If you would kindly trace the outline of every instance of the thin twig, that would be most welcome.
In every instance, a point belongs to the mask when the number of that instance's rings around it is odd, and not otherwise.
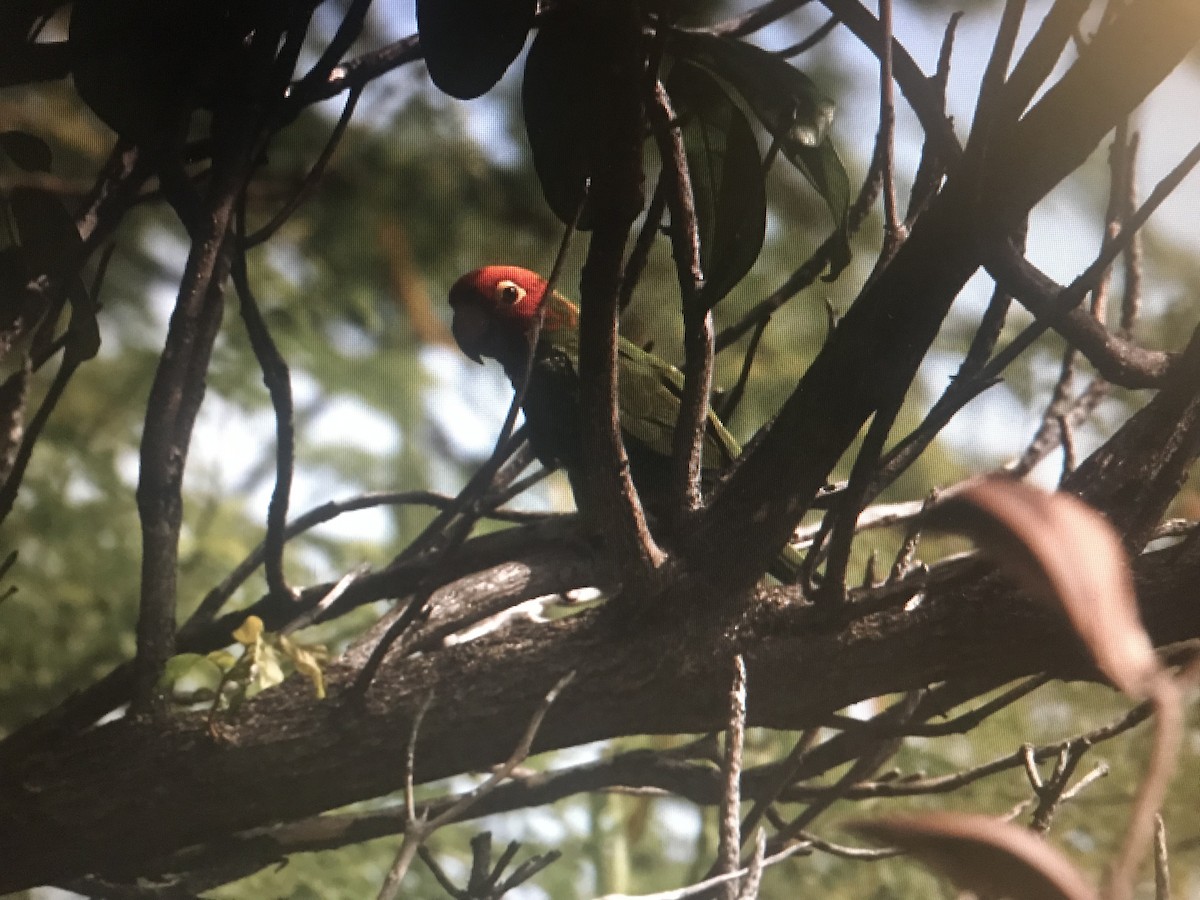
[[[718,413],[719,418],[725,423],[729,423],[739,406],[744,396],[753,364],[766,328],[769,323],[769,318],[762,318],[755,327],[743,358],[741,369],[736,383],[722,401]]]
[[[0,523],[4,520],[11,512],[36,444],[52,413],[81,361],[68,353],[64,355],[50,387],[22,436],[21,442],[0,491]]]
[[[1044,443],[1056,444],[1064,437],[1061,423],[1065,418],[1065,414],[1072,404],[1071,385],[1074,378],[1076,351],[1069,346],[1064,352],[1058,376],[1043,414],[1040,426],[1019,459],[1010,469],[1019,477],[1026,475],[1045,454],[1041,449]]]
[[[429,826],[431,830],[458,819],[466,809],[486,796],[513,773],[520,764],[529,756],[534,741],[545,717],[556,700],[575,677],[575,670],[571,670],[562,676],[545,696],[530,720],[520,741],[507,761],[495,768],[489,777],[477,787],[463,796],[454,804],[430,821]]]
[[[350,588],[355,583],[369,573],[370,567],[366,564],[362,564],[341,577],[336,583],[319,601],[279,630],[280,634],[287,635],[306,627],[311,624],[334,605]]]
[[[684,900],[702,895],[719,886],[748,876],[751,871],[747,868],[741,868],[734,872],[712,877],[682,888],[647,894],[634,895],[622,894],[607,894],[596,898],[596,900]],[[784,861],[794,855],[808,850],[812,846],[804,841],[788,847],[773,855],[763,859],[759,868],[765,869]]]
[[[669,187],[668,174],[665,169],[660,175],[640,230],[628,257],[622,279],[619,298],[619,308],[623,312],[632,302],[634,292],[640,280],[662,223],[662,218],[667,206]]]
[[[808,804],[802,812],[784,825],[770,842],[778,848],[799,837],[800,833],[847,793],[874,773],[900,750],[903,742],[900,738],[879,737],[865,746],[846,772],[819,798]],[[912,691],[878,717],[902,728],[916,712],[923,697],[923,691]]]
[[[1155,900],[1171,900],[1171,891],[1167,837],[1164,821],[1161,814],[1155,816],[1154,855],[1155,885]]]
[[[1025,0],[1006,0],[991,53],[986,66],[979,91],[970,134],[965,152],[972,165],[980,166],[994,133],[1015,124],[1015,119],[1001,120],[1002,114],[1012,112],[1003,106],[1003,90],[1005,81],[1025,7]]]
[[[778,56],[789,59],[802,54],[814,48],[827,38],[837,27],[839,21],[836,17],[832,17],[803,39],[776,52]]]
[[[821,587],[816,600],[829,605],[841,603],[846,600],[846,574],[858,517],[873,487],[874,474],[888,436],[903,403],[903,393],[899,393],[881,405],[872,420],[854,463],[846,490],[840,498],[835,509],[826,514],[833,517],[828,561]]]
[[[903,855],[904,851],[897,848],[883,847],[852,847],[831,842],[817,837],[806,831],[802,831],[797,837],[805,843],[809,844],[814,849],[845,859],[861,861],[876,861]]]
[[[748,868],[748,873],[742,883],[741,888],[737,895],[736,900],[754,900],[758,899],[760,889],[767,842],[766,834],[764,829],[760,828],[755,832],[754,849]]]
[[[312,68],[301,80],[301,84],[316,83],[326,81],[346,51],[350,48],[361,33],[368,12],[371,4],[371,0],[354,0],[339,25],[337,31]],[[352,86],[351,92],[361,91],[362,84]]]
[[[377,673],[396,641],[427,613],[429,600],[435,591],[432,587],[424,586],[408,598],[401,613],[390,622],[372,648],[370,654],[347,691],[347,697],[352,702],[359,702],[364,698]]]
[[[1049,830],[1053,818],[1066,797],[1069,781],[1078,765],[1089,748],[1085,745],[1074,743],[1063,748],[1056,762],[1055,767],[1049,779],[1037,789],[1038,802],[1031,816],[1030,828],[1036,833],[1045,835]]]
[[[883,183],[882,188],[884,215],[884,237],[878,263],[886,265],[898,248],[904,237],[903,228],[898,215],[894,171],[894,145],[895,117],[893,75],[893,47],[892,0],[878,0],[880,24],[883,30],[883,40],[882,51],[879,57],[880,66],[879,141],[881,149]]]
[[[692,181],[681,133],[663,83],[655,81],[652,109],[654,132],[667,181],[667,200],[671,213],[670,235],[681,294],[684,325],[685,366],[679,413],[673,430],[672,451],[672,513],[678,523],[701,504],[700,476],[713,364],[713,323],[711,309],[701,300],[705,279],[701,264],[701,251]]]
[[[766,792],[756,800],[754,805],[741,824],[740,829],[743,837],[760,831],[759,823],[766,817],[768,811],[784,791],[795,779],[805,761],[806,754],[816,744],[820,733],[819,729],[813,728],[802,733],[787,756],[778,766],[778,774]]]
[[[1155,187],[1146,201],[1133,215],[1117,237],[1102,248],[1096,259],[1069,285],[1063,288],[1053,302],[1050,309],[1033,324],[1029,326],[995,357],[984,370],[990,374],[997,374],[1067,313],[1076,307],[1095,286],[1112,263],[1123,252],[1153,213],[1174,191],[1200,161],[1200,143],[1197,143],[1185,156]]]
[[[416,814],[413,798],[413,773],[415,765],[415,750],[419,728],[434,696],[431,690],[414,716],[405,755],[405,800],[406,822],[402,842],[393,863],[385,877],[378,895],[379,900],[392,900],[399,895],[399,887],[425,837],[425,820]],[[413,835],[420,835],[420,839],[414,840]]]
[[[940,96],[943,89],[926,76],[902,44],[893,38],[891,50],[894,80],[918,119],[927,139],[936,142],[936,152],[946,165],[952,165],[958,162],[963,152],[953,128],[945,113],[944,98]],[[880,23],[859,0],[821,0],[822,4],[866,47],[879,58],[884,52],[883,28]]]
[[[947,160],[941,150],[942,141],[938,140],[932,135],[926,134],[922,147],[922,153],[914,176],[904,223],[910,229],[936,193],[946,172]],[[963,14],[960,10],[950,16],[945,29],[934,75],[929,80],[930,86],[936,91],[937,103],[941,115],[945,118],[946,98],[952,55],[958,24]]]
[[[1130,337],[1140,310],[1142,287],[1142,237],[1139,231],[1129,243],[1124,253],[1123,260],[1124,285],[1118,334],[1126,338]],[[1136,166],[1140,139],[1137,131],[1128,136],[1125,155],[1126,167],[1125,185],[1127,190],[1122,219],[1122,228],[1126,227],[1126,221],[1130,212],[1137,208]]]
[[[826,269],[840,241],[839,235],[834,233],[829,235],[804,263],[774,291],[750,310],[737,322],[722,329],[715,339],[714,352],[719,353],[731,346],[749,331],[768,321],[784,304],[814,283]],[[847,215],[846,232],[852,237],[864,222],[878,195],[881,184],[881,163],[877,152],[871,166]]]
[[[1072,800],[1093,783],[1108,776],[1111,772],[1110,766],[1105,762],[1099,762],[1072,786],[1062,794],[1062,802]]]
[[[406,749],[404,790],[407,825],[412,826],[424,820],[424,815],[418,817],[415,806],[414,772],[415,768],[415,752],[417,739],[421,725],[434,699],[434,691],[430,689],[414,716]]]
[[[264,568],[270,592],[282,597],[295,597],[295,592],[287,585],[283,564],[288,509],[295,464],[295,434],[294,409],[289,368],[273,339],[251,287],[243,246],[236,251],[232,267],[232,277],[239,296],[241,314],[251,346],[259,365],[273,407],[276,428],[275,483],[269,503],[264,544]],[[238,234],[244,231],[244,204],[238,204]]]
[[[559,679],[539,705],[515,749],[507,761],[496,768],[479,786],[463,795],[455,802],[432,819],[427,820],[417,814],[411,798],[411,778],[414,769],[417,725],[424,715],[424,710],[414,719],[406,757],[406,812],[408,822],[401,845],[379,892],[379,900],[392,900],[399,895],[399,887],[419,848],[434,832],[462,815],[465,810],[485,797],[507,778],[529,755],[534,740],[548,711],[558,697],[575,676],[574,669]]]
[[[745,661],[740,653],[733,658],[733,678],[728,697],[729,711],[723,766],[724,787],[720,809],[719,840],[716,861],[711,874],[716,875],[732,872],[739,868],[739,853],[742,840],[740,827],[741,787],[747,704],[747,675]],[[722,892],[724,897],[734,900],[738,897],[737,882],[730,882]]]
[[[341,141],[361,95],[363,87],[357,86],[349,90],[343,110],[330,136],[317,159],[304,178],[300,186],[268,222],[242,240],[245,249],[250,249],[270,239],[312,194],[320,181],[329,162]]]
[[[936,488],[931,490],[920,507],[920,512],[910,520],[903,539],[896,553],[887,578],[887,583],[893,584],[899,582],[913,570],[916,553],[921,534],[921,514],[936,501],[940,493]],[[856,523],[856,530],[862,527]],[[859,519],[863,518],[860,513]]]
[[[1061,486],[1075,470],[1077,461],[1075,447],[1073,427],[1069,418],[1065,415],[1058,415],[1057,420],[1063,454],[1059,480]]]
[[[811,0],[770,0],[739,16],[719,24],[709,29],[712,33],[734,37],[744,37],[757,31],[788,15],[792,12],[808,4]]]
[[[329,501],[309,510],[292,520],[285,529],[284,540],[290,540],[343,514],[384,506],[424,505],[444,509],[454,503],[454,498],[433,492],[421,490],[366,493],[338,501]],[[260,543],[217,585],[207,593],[181,631],[187,634],[212,620],[228,600],[265,560],[266,544]],[[525,523],[544,519],[544,514],[521,511],[493,510],[485,515],[499,521]]]

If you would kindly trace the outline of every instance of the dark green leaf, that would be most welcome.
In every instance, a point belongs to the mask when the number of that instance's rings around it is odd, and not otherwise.
[[[589,24],[592,18],[582,11],[573,9],[570,14],[559,15],[540,27],[526,60],[522,89],[523,112],[535,168],[548,205],[564,224],[572,220],[585,193],[587,182],[592,170],[592,154],[595,143],[596,110],[602,101],[606,83],[597,65],[593,44],[597,36]],[[590,227],[586,211],[580,221],[580,228]]]
[[[416,13],[421,45],[431,78],[436,86],[447,94],[462,99],[478,97],[494,86],[521,51],[536,14],[536,0],[417,0]]]
[[[46,143],[34,135],[19,130],[0,132],[0,147],[16,165],[27,171],[50,172],[52,163],[52,154]]]
[[[667,87],[680,124],[693,189],[700,241],[701,261],[705,276],[703,301],[711,307],[728,294],[753,266],[762,248],[766,222],[766,197],[761,158],[753,131],[746,117],[717,80],[699,67],[682,61],[673,68]]]
[[[230,3],[211,0],[77,0],[72,9],[69,34],[72,74],[78,94],[100,119],[121,135],[143,140],[195,107],[210,105],[216,81],[229,75],[234,67],[229,52],[243,50],[242,36],[231,30]]]
[[[836,241],[830,259],[830,267],[824,278],[828,281],[834,280],[851,260],[847,217],[850,199],[850,185],[848,175],[832,142],[827,138],[815,147],[784,143],[781,148],[786,157],[805,175],[826,202],[837,223]]]
[[[850,260],[847,220],[850,198],[849,178],[827,134],[835,109],[832,101],[823,96],[812,81],[782,58],[755,46],[729,37],[678,31],[673,36],[672,48],[678,56],[705,68],[732,86],[779,145],[782,153],[810,182],[825,201],[837,225],[839,240],[827,277],[834,278]]]

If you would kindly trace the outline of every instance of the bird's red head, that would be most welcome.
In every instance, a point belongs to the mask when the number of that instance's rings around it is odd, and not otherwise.
[[[527,352],[527,336],[536,318],[545,294],[546,282],[536,273],[517,266],[494,265],[480,268],[461,277],[450,290],[449,301],[454,312],[452,333],[463,352],[478,363],[483,355],[493,357],[508,365],[510,355]]]

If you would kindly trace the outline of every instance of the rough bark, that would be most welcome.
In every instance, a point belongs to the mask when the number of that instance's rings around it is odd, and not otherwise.
[[[295,818],[396,790],[402,785],[404,752],[413,713],[430,690],[435,694],[417,745],[417,776],[420,782],[485,768],[506,758],[543,694],[570,668],[578,676],[545,720],[536,748],[547,750],[620,735],[702,732],[721,728],[726,712],[722,701],[730,653],[745,652],[750,677],[749,724],[795,730],[819,723],[832,711],[864,698],[960,679],[991,685],[1037,671],[1068,679],[1098,677],[1069,628],[1056,613],[1020,595],[978,566],[966,566],[942,584],[930,586],[923,601],[908,611],[901,600],[866,614],[855,608],[834,621],[796,603],[788,589],[763,592],[755,605],[734,619],[711,616],[644,618],[633,628],[600,610],[541,625],[519,625],[476,641],[385,663],[362,708],[338,700],[354,673],[337,667],[330,672],[331,699],[316,701],[309,685],[296,679],[262,695],[211,733],[203,715],[181,715],[159,730],[129,719],[106,724],[29,759],[1,759],[0,893],[92,872],[120,878],[147,873],[157,857],[254,826]],[[1200,637],[1200,612],[1189,597],[1200,571],[1200,539],[1147,556],[1137,566],[1144,615],[1157,644]]]

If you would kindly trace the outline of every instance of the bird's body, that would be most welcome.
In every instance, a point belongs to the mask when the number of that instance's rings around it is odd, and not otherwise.
[[[578,364],[579,356],[578,309],[555,291],[545,297],[546,282],[533,272],[512,266],[489,266],[464,275],[449,292],[454,313],[453,332],[462,350],[478,362],[484,355],[499,360],[515,387],[521,383],[528,361],[529,337],[544,302],[545,313],[533,353],[533,364],[523,406],[533,448],[543,464],[561,466],[573,477],[582,467]],[[618,409],[622,434],[630,462],[631,474],[643,502],[653,512],[667,501],[674,427],[679,414],[683,375],[676,367],[621,337],[619,344]],[[702,455],[702,476],[709,482],[740,453],[739,445],[714,413],[710,411]]]
[[[453,285],[449,299],[454,312],[452,331],[464,354],[479,363],[484,356],[499,360],[515,387],[524,379],[532,348],[533,360],[523,405],[530,441],[542,463],[565,468],[574,488],[583,467],[579,365],[579,313],[574,304],[553,291],[547,297],[546,282],[534,272],[514,266],[488,266],[466,274]],[[618,414],[633,480],[643,504],[652,515],[664,513],[670,500],[672,446],[684,377],[676,367],[627,340],[619,339]],[[740,455],[740,446],[713,411],[709,411],[702,454],[702,482],[711,484],[722,469]],[[801,568],[802,558],[793,547],[784,546],[769,572],[781,581],[792,582]],[[531,347],[530,337],[540,315],[543,319],[536,343]]]

